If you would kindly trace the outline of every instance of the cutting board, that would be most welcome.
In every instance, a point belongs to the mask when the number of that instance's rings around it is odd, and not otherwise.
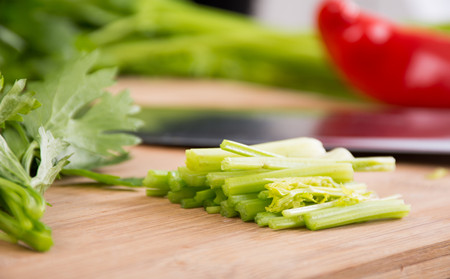
[[[216,214],[208,214],[202,209],[183,209],[163,198],[146,197],[143,189],[134,189],[111,187],[98,187],[83,180],[61,180],[47,191],[46,198],[52,205],[48,208],[43,221],[53,229],[54,246],[48,253],[37,253],[16,245],[0,242],[0,278],[286,278],[397,278],[401,277],[422,278],[450,278],[450,175],[433,181],[426,177],[438,167],[450,167],[448,163],[437,162],[415,163],[399,160],[396,171],[387,173],[357,173],[355,179],[368,184],[369,188],[383,196],[400,193],[412,208],[410,215],[401,220],[378,221],[312,232],[305,229],[274,231],[268,228],[260,228],[254,223],[246,223],[237,218],[226,218]],[[184,163],[184,149],[149,146],[138,146],[131,149],[132,160],[119,165],[103,168],[102,172],[126,176],[144,176],[149,169],[174,169]],[[182,90],[204,88],[205,94],[209,94],[217,88],[233,87],[237,98],[247,98],[247,105],[253,98],[264,105],[254,87],[225,84],[221,86],[211,82],[204,83],[180,81],[162,81],[124,80],[116,87],[126,86],[137,92],[136,100],[143,91],[149,92],[147,102],[151,104],[163,104],[170,94],[159,100],[156,93],[163,88],[174,95],[183,94]],[[273,96],[280,97],[278,106],[302,106],[307,102],[332,108],[342,106],[338,103],[328,103],[309,96],[302,97],[286,92],[274,92]],[[176,99],[180,106],[185,105],[182,96]]]

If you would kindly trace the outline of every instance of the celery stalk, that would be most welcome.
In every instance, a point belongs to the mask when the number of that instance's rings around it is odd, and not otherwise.
[[[146,188],[146,195],[149,196],[162,197],[167,195],[169,191],[164,189],[154,188]]]
[[[252,199],[250,200],[245,200],[241,201],[236,204],[235,209],[239,214],[241,219],[246,222],[249,221],[253,221],[257,214],[257,213],[265,211],[265,207],[270,203],[270,201],[258,199]]]
[[[233,195],[229,196],[227,202],[227,203],[229,206],[234,208],[238,202],[245,200],[255,199],[258,198],[258,194],[256,193],[248,193],[250,194]]]
[[[181,177],[178,171],[169,171],[167,177],[169,187],[171,191],[178,191],[185,187],[186,187],[186,183]]]
[[[280,217],[281,216],[279,213],[265,212],[259,212],[255,217],[255,222],[261,227],[267,227],[269,223],[269,219],[270,220],[276,217]]]
[[[269,194],[269,191],[268,190],[264,190],[260,192],[259,192],[257,197],[260,199],[267,199],[271,198]]]
[[[311,230],[318,230],[355,223],[364,222],[374,220],[382,219],[401,218],[407,216],[410,210],[410,206],[403,203],[403,200],[393,199],[383,200],[371,200],[348,206],[328,208],[310,212],[303,215],[304,220],[307,228]]]
[[[202,203],[202,202],[206,200],[215,198],[215,191],[212,189],[208,189],[204,190],[196,192],[195,197],[194,195],[194,200]]]
[[[220,213],[221,207],[222,206],[207,206],[205,209],[208,214],[216,214]]]
[[[203,202],[201,201],[199,201],[194,198],[185,198],[187,199],[182,199],[180,203],[181,207],[186,209],[191,208],[198,208],[203,206]]]
[[[147,175],[143,181],[143,185],[147,187],[160,189],[169,190],[168,177],[168,175],[169,171],[161,170],[149,170],[147,174]]]
[[[282,211],[282,215],[285,217],[290,217],[299,216],[309,212],[326,208],[329,208],[335,206],[337,202],[337,200],[333,201],[327,202],[316,204],[300,207],[290,209],[286,209]]]
[[[280,169],[295,168],[303,166],[312,165],[320,166],[321,164],[338,163],[351,163],[355,171],[391,171],[395,169],[395,158],[388,156],[384,157],[375,157],[355,158],[347,160],[339,160],[323,158],[284,158],[262,157],[229,157],[224,159],[221,164],[221,168],[225,171],[242,170],[254,170],[262,168],[275,170]]]
[[[318,157],[324,155],[326,152],[321,142],[315,139],[303,137],[304,138],[297,138],[270,142],[253,145],[251,146],[262,150],[288,157]],[[219,148],[194,148],[192,149],[186,150],[186,165],[190,170],[197,171],[206,171],[208,172],[221,171],[221,164],[224,159],[228,157],[237,157],[238,155],[222,150]]]
[[[206,184],[207,184],[212,188],[221,188],[224,183],[226,178],[242,176],[259,173],[266,172],[270,171],[269,170],[263,169],[256,169],[254,170],[232,171],[211,172],[207,174],[206,179]]]
[[[180,203],[182,199],[193,198],[198,190],[196,188],[188,187],[175,192],[169,191],[167,195],[168,200],[172,203]]]
[[[230,218],[238,216],[238,212],[235,210],[234,206],[230,206],[227,201],[227,200],[220,202],[221,210],[220,208],[220,213],[222,216]]]
[[[316,176],[328,176],[337,182],[348,182],[353,180],[353,169],[351,164],[345,163],[332,163],[328,164],[324,164],[319,167],[315,166],[305,166],[300,168],[279,170],[263,173],[239,177],[227,178],[222,188],[226,196],[232,195],[249,193],[261,191],[265,189],[264,186],[269,182],[268,179],[275,178],[293,177]]]
[[[218,205],[222,202],[222,201],[227,200],[227,196],[224,195],[226,194],[224,194],[222,189],[221,188],[217,188],[212,190],[216,191],[215,192],[215,197],[213,201]]]
[[[190,170],[195,171],[203,171],[208,172],[221,171],[221,163],[224,158],[232,156],[239,156],[234,154],[224,151],[219,148],[195,148],[186,150],[185,154],[186,158],[186,165]]]
[[[302,217],[300,216],[290,217],[286,217],[283,216],[279,217],[271,218],[268,222],[268,226],[272,229],[276,230],[303,227],[305,226],[305,222],[304,222]]]
[[[188,186],[193,187],[202,187],[207,186],[206,181],[206,176],[208,172],[202,171],[193,171],[186,167],[178,167],[178,171],[181,178]]]
[[[227,140],[223,140],[223,141],[220,146],[221,149],[239,155],[249,157],[261,156],[264,157],[283,157],[283,156],[271,152],[265,151],[256,147],[252,147],[244,144],[233,141]]]

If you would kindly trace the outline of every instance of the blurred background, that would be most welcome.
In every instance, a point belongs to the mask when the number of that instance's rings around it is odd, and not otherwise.
[[[275,0],[231,1],[209,0],[198,0],[194,2],[201,4],[208,5],[252,15],[262,22],[274,26],[289,30],[294,30],[303,29],[308,30],[314,27],[314,12],[321,0],[283,0],[282,2]],[[380,14],[397,22],[430,24],[447,23],[450,19],[450,1],[443,0],[357,0],[355,2],[362,8]]]
[[[313,96],[332,103],[380,104],[365,98],[343,80],[337,68],[331,61],[314,23],[319,0],[256,0],[250,1],[182,0],[18,0],[14,1],[0,1],[0,70],[8,82],[21,78],[32,80],[42,79],[47,73],[57,70],[60,65],[84,52],[97,52],[97,61],[92,61],[94,70],[104,67],[117,67],[122,82],[126,76],[144,77],[146,81],[162,78],[170,81],[167,92],[180,91],[175,100],[187,101],[200,90],[192,84],[176,83],[171,80],[223,80],[258,86],[258,94],[262,94],[262,88],[273,90],[284,89],[299,96]],[[353,136],[384,136],[389,133],[394,137],[416,137],[426,135],[437,137],[448,137],[450,116],[446,113],[416,114],[396,110],[386,112],[387,117],[372,114],[332,115],[325,119],[333,126],[346,131]],[[450,0],[356,0],[362,8],[406,25],[418,25],[443,34],[450,32]],[[286,123],[285,131],[292,131],[293,122],[301,124],[295,131],[316,130],[298,119],[304,119],[303,115],[292,117],[288,115],[269,127],[263,125],[262,131],[270,136],[294,137],[299,134],[269,133]],[[240,91],[235,88],[219,90],[216,85],[209,85],[200,100],[213,100],[205,98],[214,95],[215,99],[209,105],[225,102],[231,98],[227,91]],[[170,127],[157,117],[166,115],[159,110],[151,109],[145,119],[154,120],[149,124]],[[245,123],[240,119],[235,119],[229,126],[239,134],[251,127],[260,127],[253,122],[239,130],[234,123]],[[260,142],[275,139],[256,137],[258,131],[252,131],[249,139],[239,140],[248,143],[252,140]],[[178,110],[169,114],[176,116],[174,130],[179,131],[181,115]],[[245,103],[248,110],[259,97],[233,103]],[[325,111],[323,102],[311,102],[316,105],[311,107]],[[188,125],[182,124],[190,134],[201,134]],[[157,88],[154,91],[158,101],[165,93]],[[304,106],[311,104],[302,99],[295,102]],[[183,94],[183,88],[194,86],[189,93]],[[199,126],[196,118],[192,122],[194,128]],[[149,95],[148,83],[143,94]],[[267,117],[267,110],[263,110],[261,117]],[[223,134],[230,135],[225,129],[220,128]],[[213,121],[212,126],[218,128],[217,121]],[[134,80],[127,85],[136,86]],[[342,119],[339,123],[329,121]],[[315,116],[313,123],[320,121]],[[212,130],[204,125],[208,133]],[[214,119],[210,114],[206,119]],[[272,109],[274,102],[269,100]],[[403,127],[415,127],[410,130]]]
[[[314,21],[319,0],[266,0],[238,1],[200,0],[192,1],[168,0],[20,0],[16,1],[0,1],[0,68],[8,83],[19,78],[40,79],[66,61],[82,52],[95,51],[99,53],[95,68],[114,66],[118,68],[121,75],[156,77],[172,77],[233,80],[280,88],[284,88],[322,95],[331,98],[350,100],[361,99],[354,89],[343,81],[330,61],[316,30]],[[440,0],[358,0],[361,7],[404,24],[413,25],[422,25],[434,30],[448,30],[450,19],[450,1]],[[222,9],[211,8],[205,5],[217,7]]]

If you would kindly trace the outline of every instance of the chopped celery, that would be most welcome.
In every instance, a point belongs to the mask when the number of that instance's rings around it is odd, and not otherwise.
[[[186,150],[186,166],[179,167],[177,171],[164,172],[150,171],[146,181],[153,180],[152,184],[161,186],[146,189],[149,195],[166,195],[172,203],[180,203],[183,208],[203,207],[210,214],[218,213],[226,217],[239,217],[244,221],[254,221],[260,226],[267,226],[276,230],[302,227],[306,225],[308,229],[315,230],[359,222],[388,218],[401,218],[408,214],[410,208],[395,196],[380,199],[373,193],[367,190],[366,184],[353,181],[354,171],[387,171],[395,169],[395,159],[391,157],[365,157],[355,158],[346,148],[336,148],[326,153],[319,141],[308,138],[293,139],[250,146],[230,141],[224,140],[221,146],[224,150],[217,148],[199,148]]]
[[[274,218],[276,217],[278,217],[282,216],[278,213],[266,212],[259,212],[255,217],[255,221],[260,227],[264,227],[268,226],[269,222],[269,220]]]
[[[334,182],[330,177],[299,177],[297,178],[293,178],[277,179],[265,186],[269,191],[269,197],[273,198],[272,203],[265,209],[270,212],[281,212],[288,209],[308,206],[312,204],[321,204],[329,201],[338,200],[342,203],[355,203],[367,200],[371,197],[372,193],[368,192],[359,193]]]
[[[227,198],[223,192],[224,191],[220,188],[216,188],[218,189],[214,189],[215,193],[214,203],[215,202],[218,206],[222,201],[227,200]]]
[[[339,182],[348,182],[353,180],[353,169],[351,164],[345,163],[331,163],[329,164],[324,164],[319,167],[315,166],[305,166],[293,169],[289,169],[279,170],[257,174],[240,177],[235,177],[227,178],[222,187],[226,196],[232,195],[258,192],[264,190],[264,186],[268,183],[268,179],[274,178],[293,177],[316,176],[328,176]]]
[[[342,200],[337,200],[331,201],[318,204],[309,205],[307,206],[299,207],[288,209],[286,209],[282,211],[282,215],[286,217],[290,217],[302,215],[306,213],[326,208],[328,208],[342,204]],[[397,199],[402,197],[399,195],[394,195],[392,196],[386,197],[379,200]]]
[[[205,209],[208,214],[219,214],[221,209],[221,206],[209,206],[205,208]]]
[[[222,216],[227,217],[229,218],[238,216],[238,212],[235,210],[234,206],[231,206],[229,205],[227,200],[220,202],[221,210],[220,208],[220,213]]]
[[[185,198],[187,199],[182,199],[180,203],[182,208],[188,209],[189,208],[196,208],[204,206],[202,201],[199,201],[193,198]]]
[[[352,164],[354,171],[391,171],[395,169],[395,158],[387,156],[385,157],[375,157],[355,158],[347,160],[337,160],[325,158],[285,158],[263,157],[231,157],[225,158],[222,162],[221,167],[223,171],[244,170],[254,170],[262,168],[275,170],[301,167],[310,165],[319,167],[322,165],[333,163],[348,163]]]
[[[283,210],[282,213],[283,216],[288,217],[299,216],[309,212],[321,209],[332,207],[336,205],[337,201],[336,199],[335,201],[331,201],[318,204],[314,204],[305,206],[288,209]]]
[[[221,188],[224,183],[226,178],[242,176],[253,174],[261,173],[263,172],[267,172],[270,170],[262,169],[255,169],[255,170],[233,171],[229,171],[211,172],[207,174],[206,179],[206,184],[207,184],[212,188]]]
[[[384,156],[386,157],[366,157],[356,158],[351,161],[352,164],[355,171],[391,171],[395,170],[395,160],[394,158],[389,156]]]
[[[186,183],[181,177],[178,171],[169,171],[167,176],[168,180],[168,184],[171,191],[178,191],[185,187],[186,187]]]
[[[263,150],[256,147],[249,146],[244,144],[233,141],[227,140],[223,140],[223,141],[220,146],[221,149],[236,154],[243,156],[250,157],[258,156],[269,157],[282,157],[284,156],[278,154]]]
[[[245,200],[255,199],[258,198],[258,194],[256,193],[248,193],[250,194],[233,195],[229,196],[227,202],[229,206],[234,208],[238,202]]]
[[[306,157],[310,158],[317,157],[324,155],[326,152],[322,144],[319,140],[313,138],[303,137],[299,137],[301,138],[296,138],[270,142],[259,144],[253,145],[253,146],[261,149],[267,151],[281,155],[287,157]]]
[[[273,158],[271,157],[226,157],[221,163],[221,167],[222,171],[229,172],[235,172],[240,171],[242,172],[247,171],[247,172],[260,170],[260,169],[264,168],[265,164],[265,162],[264,164],[266,158]]]
[[[198,190],[198,189],[190,187],[185,187],[187,188],[184,188],[179,191],[174,192],[170,191],[168,192],[167,197],[171,203],[180,203],[182,199],[193,198]]]
[[[253,145],[252,146],[262,150],[288,157],[318,157],[324,155],[326,152],[321,142],[316,139],[303,137],[302,138],[298,138],[276,141]],[[197,171],[205,171],[212,172],[221,170],[221,164],[222,160],[228,157],[236,157],[238,155],[222,150],[219,148],[194,148],[186,151],[186,165],[190,170]]]
[[[218,206],[220,205],[216,203],[215,204],[214,199],[208,199],[204,200],[202,204],[205,209],[207,208],[205,207],[214,206]]]
[[[264,190],[260,192],[259,193],[257,197],[260,199],[268,199],[270,198],[269,193],[269,191],[268,190]]]
[[[266,211],[265,210],[265,208],[270,202],[266,200],[256,199],[253,199],[249,200],[245,200],[241,201],[236,204],[235,209],[239,214],[241,219],[246,222],[249,221],[253,221],[257,214],[257,213]]]
[[[444,177],[448,174],[448,170],[446,168],[440,167],[434,170],[425,177],[428,179],[435,180],[440,179]]]
[[[185,154],[186,156],[186,164],[187,168],[193,171],[203,171],[207,172],[220,171],[221,169],[221,163],[224,158],[232,156],[239,156],[234,154],[224,151],[219,148],[195,148],[186,150]]]
[[[381,219],[400,218],[407,216],[410,210],[410,206],[403,203],[403,200],[395,199],[384,199],[382,200],[371,200],[352,205],[328,208],[310,212],[303,215],[304,220],[307,228],[311,230],[318,230],[355,223]]]
[[[213,199],[215,196],[216,195],[214,190],[212,189],[208,189],[200,191],[199,191],[195,193],[194,199],[199,202],[202,202],[209,199]]]
[[[146,188],[146,195],[149,196],[153,196],[162,197],[167,195],[169,191],[164,189],[154,188]]]
[[[268,222],[268,226],[272,229],[276,230],[303,227],[305,226],[305,222],[304,222],[302,217],[301,216],[287,217],[282,216],[280,217],[271,218]]]
[[[335,148],[327,152],[321,156],[319,157],[322,159],[327,159],[339,161],[344,161],[351,160],[355,158],[351,152],[348,149],[340,147],[339,148]]]
[[[202,171],[193,171],[189,169],[186,167],[179,167],[178,170],[179,174],[181,178],[188,186],[193,187],[202,187],[207,186],[206,181],[206,176],[208,172]]]
[[[161,170],[149,170],[147,174],[147,175],[143,181],[143,185],[147,187],[169,190],[168,177],[168,175],[169,171]]]

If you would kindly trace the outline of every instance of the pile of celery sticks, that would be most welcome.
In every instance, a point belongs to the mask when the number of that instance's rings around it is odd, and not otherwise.
[[[411,208],[397,195],[380,198],[375,193],[368,190],[366,184],[354,181],[354,172],[363,171],[391,171],[395,169],[395,159],[391,157],[367,157],[355,158],[346,148],[337,148],[327,152],[320,141],[312,138],[296,138],[250,146],[225,139],[219,148],[195,148],[186,150],[186,165],[172,171],[162,170],[150,170],[144,180],[147,196],[165,196],[171,203],[179,203],[184,208],[193,208],[204,207],[206,212],[227,217],[239,217],[244,221],[254,221],[261,227],[267,226],[273,229],[281,229],[305,227],[311,230],[316,230],[373,220],[402,218],[408,214]]]

